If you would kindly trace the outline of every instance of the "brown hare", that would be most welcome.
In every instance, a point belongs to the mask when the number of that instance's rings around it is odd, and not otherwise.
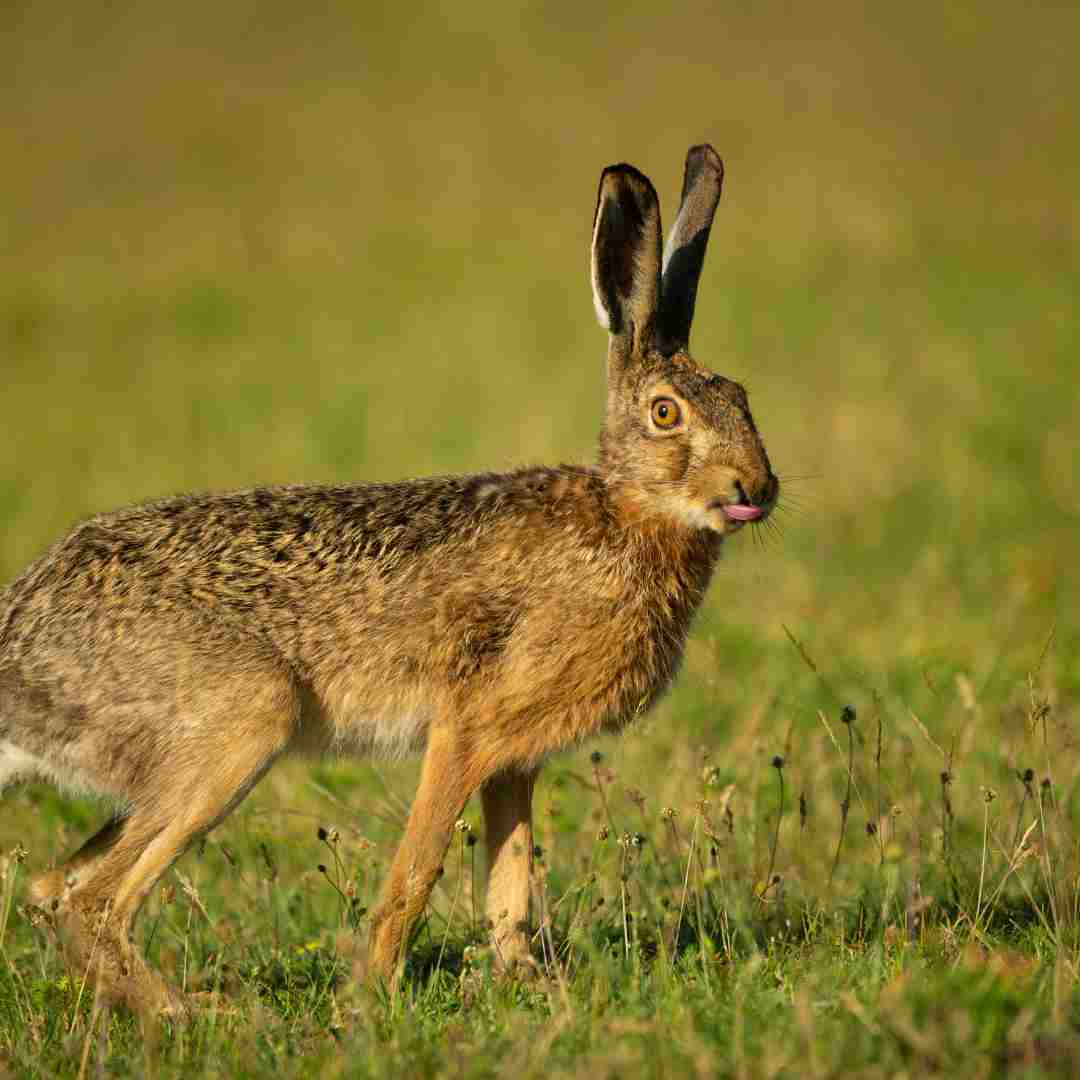
[[[601,176],[592,237],[591,276],[597,315],[609,333],[606,409],[597,464],[359,486],[294,487],[178,497],[101,515],[75,527],[0,595],[0,788],[16,780],[46,779],[67,790],[101,793],[116,803],[114,817],[61,866],[38,874],[29,887],[33,902],[54,914],[70,962],[90,972],[102,996],[138,1008],[183,1013],[184,999],[146,966],[130,939],[132,921],[151,888],[187,847],[231,812],[283,753],[424,754],[420,786],[370,928],[371,971],[394,978],[411,925],[427,904],[456,822],[471,794],[481,792],[489,860],[487,907],[497,956],[508,965],[528,955],[532,792],[538,769],[549,755],[601,731],[616,731],[653,704],[672,681],[726,535],[770,512],[779,490],[741,386],[697,364],[687,350],[698,280],[722,179],[722,163],[710,146],[696,146],[687,155],[681,207],[662,256],[659,202],[649,179],[627,164],[608,167]]]

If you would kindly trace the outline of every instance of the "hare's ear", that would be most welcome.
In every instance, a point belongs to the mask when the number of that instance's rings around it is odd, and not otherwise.
[[[660,291],[661,222],[657,195],[650,181],[632,166],[621,164],[606,168],[601,177],[593,230],[591,267],[594,301],[599,322],[616,338],[624,338],[636,353],[646,347],[654,326]]]
[[[710,144],[693,146],[687,153],[680,210],[664,249],[661,298],[657,331],[665,351],[674,351],[688,344],[698,284],[714,214],[720,197],[723,178],[723,163]]]

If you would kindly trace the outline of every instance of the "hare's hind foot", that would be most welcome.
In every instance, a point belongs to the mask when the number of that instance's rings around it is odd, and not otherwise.
[[[119,926],[108,908],[95,910],[72,904],[59,906],[51,920],[56,930],[61,953],[76,992],[108,1006],[123,1006],[137,1016],[185,1021],[193,1012],[186,998],[146,965],[123,925]]]

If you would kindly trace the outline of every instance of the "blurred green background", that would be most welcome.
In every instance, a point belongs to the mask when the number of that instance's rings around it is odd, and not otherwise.
[[[601,167],[627,159],[652,177],[672,220],[687,146],[709,139],[726,159],[727,178],[702,282],[692,345],[701,362],[744,382],[784,491],[776,535],[746,530],[729,545],[672,694],[628,735],[558,756],[544,772],[535,800],[542,875],[576,964],[569,999],[492,989],[476,1000],[449,977],[417,977],[411,1025],[398,1022],[400,1002],[350,1004],[347,975],[356,947],[318,863],[329,861],[315,827],[341,825],[340,855],[360,905],[371,906],[415,786],[415,765],[286,763],[153,895],[139,942],[176,984],[225,987],[249,1022],[204,1043],[171,1043],[174,1071],[311,1072],[322,1053],[351,1075],[436,1075],[444,1046],[452,1075],[497,1075],[639,1075],[633,1054],[674,1075],[709,1075],[714,1060],[809,1072],[880,1062],[882,1073],[968,1059],[1062,1018],[1077,970],[1080,671],[1079,246],[1080,5],[988,2],[671,5],[639,3],[72,3],[4,3],[0,18],[0,581],[7,581],[80,517],[166,492],[277,483],[361,481],[591,458],[602,409],[605,339],[593,316],[586,257]],[[20,842],[30,858],[0,871],[0,1035],[21,1075],[73,1068],[83,1041],[77,996],[47,938],[7,911],[16,881],[78,844],[105,811],[35,785],[7,793],[0,814],[0,857]],[[698,882],[735,936],[688,947],[671,994],[656,996],[622,952],[628,902],[644,928],[676,941],[690,868],[668,805],[696,837],[704,794],[712,800],[714,875]],[[476,925],[473,870],[461,845],[435,898],[425,948],[452,922],[454,963]],[[983,981],[982,933],[1000,896],[998,934],[1024,953],[1028,982]],[[112,1026],[117,1074],[154,1067],[134,1029]],[[1035,803],[1016,775],[1026,767],[1051,793],[1052,823],[1022,834]],[[787,902],[811,913],[790,950],[773,951]],[[608,821],[650,839],[640,857],[596,838]],[[1075,906],[1048,922],[1039,900],[1056,880]],[[326,1032],[339,1018],[335,984],[349,1033],[341,1059]],[[937,905],[905,953],[919,895]],[[859,709],[849,744],[835,718],[847,702]],[[583,930],[572,914],[603,895]],[[787,803],[770,760],[783,753]],[[853,819],[837,841],[842,798]]]
[[[944,740],[949,708],[934,705],[959,673],[1002,728],[970,728],[966,747],[1008,765],[1009,716],[1054,629],[1039,679],[1066,731],[1080,692],[1077,258],[1080,68],[1066,52],[1080,37],[1080,7],[975,3],[686,6],[623,4],[222,4],[7,4],[0,39],[0,338],[0,577],[7,580],[73,522],[95,511],[177,490],[288,482],[360,481],[590,457],[601,414],[605,341],[592,313],[586,257],[597,179],[604,164],[627,159],[652,176],[672,220],[686,147],[709,139],[726,160],[728,176],[699,296],[693,350],[701,361],[746,383],[776,469],[787,477],[782,538],[738,536],[714,584],[678,688],[652,720],[618,746],[620,769],[655,778],[655,761],[704,736],[722,755],[753,747],[758,763],[800,737],[823,740],[816,709],[879,696],[898,726],[912,707]],[[826,676],[818,680],[786,639],[787,625]],[[271,779],[275,799],[299,798],[294,781]],[[22,836],[17,803],[0,840]]]

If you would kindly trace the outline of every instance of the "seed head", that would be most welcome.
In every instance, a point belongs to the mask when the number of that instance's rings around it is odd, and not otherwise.
[[[779,771],[780,771],[784,768],[785,762],[783,757],[779,755],[775,755],[772,759],[772,767]]]
[[[841,713],[841,722],[846,725],[850,725],[853,724],[856,718],[856,712],[855,707],[849,704],[844,706]]]

